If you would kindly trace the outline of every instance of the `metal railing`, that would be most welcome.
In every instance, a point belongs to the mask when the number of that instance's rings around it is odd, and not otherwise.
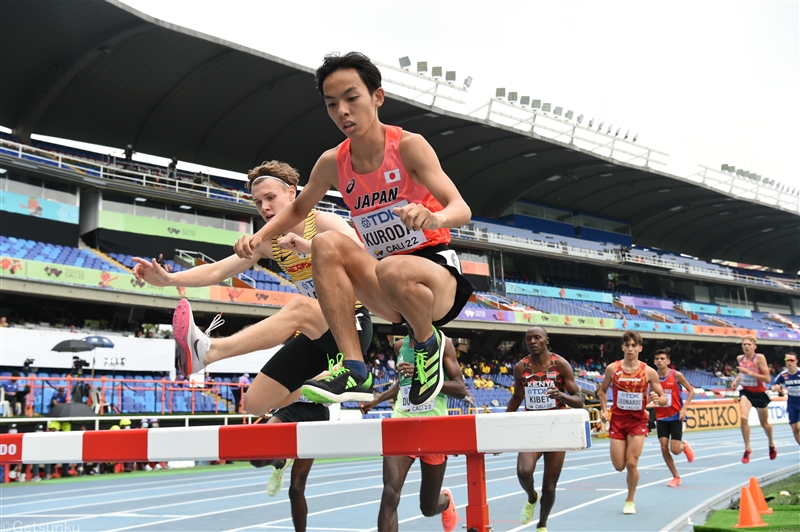
[[[0,139],[0,154],[56,168],[69,170],[85,176],[124,182],[133,185],[159,188],[171,191],[191,194],[216,200],[229,201],[241,204],[249,204],[252,199],[250,195],[240,191],[225,189],[211,184],[209,176],[205,175],[201,177],[179,172],[176,178],[169,178],[166,170],[136,162],[108,163],[72,155],[65,155],[44,150],[4,139]],[[198,183],[193,180],[198,178],[205,181]]]
[[[218,261],[201,252],[188,250],[174,249],[177,256],[189,263],[196,265],[195,259],[199,259],[208,264],[212,264]],[[233,276],[255,287],[257,286],[255,279],[243,273]]]

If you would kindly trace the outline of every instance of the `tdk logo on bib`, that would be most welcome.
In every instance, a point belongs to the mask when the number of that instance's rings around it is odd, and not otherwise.
[[[400,181],[401,177],[399,169],[394,169],[389,171],[384,172],[385,182],[387,183],[391,183],[395,182]]]

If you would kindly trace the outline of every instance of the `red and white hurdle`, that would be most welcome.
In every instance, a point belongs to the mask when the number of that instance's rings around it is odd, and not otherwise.
[[[468,489],[467,528],[480,531],[489,529],[489,513],[486,497],[484,453],[518,452],[577,451],[592,446],[588,412],[576,409],[532,413],[525,412],[458,416],[365,420],[347,422],[317,422],[147,429],[88,431],[57,433],[44,432],[0,435],[0,462],[15,464],[126,462],[160,462],[178,460],[238,460],[294,458],[334,458],[442,454],[466,456]]]

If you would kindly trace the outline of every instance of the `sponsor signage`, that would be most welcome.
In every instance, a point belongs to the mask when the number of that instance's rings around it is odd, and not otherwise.
[[[203,242],[224,245],[233,245],[241,235],[239,232],[195,225],[121,213],[106,211],[99,211],[99,227],[105,229],[160,237]]]
[[[66,204],[34,196],[29,196],[13,192],[0,191],[0,210],[15,214],[19,214],[71,224],[79,224],[79,208],[75,205]]]
[[[738,400],[730,399],[726,400],[718,400],[698,401],[694,402],[687,407],[687,419],[685,425],[685,431],[696,431],[739,427],[740,415]],[[788,424],[787,402],[785,398],[773,398],[769,405],[769,424]],[[749,427],[760,425],[757,411],[753,408],[750,412],[748,420]]]

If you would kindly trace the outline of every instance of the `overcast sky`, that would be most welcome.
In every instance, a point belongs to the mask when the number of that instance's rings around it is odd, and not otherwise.
[[[639,135],[639,143],[669,154],[670,171],[687,176],[698,163],[717,168],[724,162],[800,188],[800,2],[674,1],[509,1],[457,0],[393,1],[127,0],[126,4],[151,16],[250,47],[315,69],[326,52],[359,50],[377,61],[394,64],[402,55],[457,71],[459,81],[468,75],[475,79],[468,94],[456,93],[467,104],[442,104],[446,108],[466,114],[485,104],[500,86],[580,113]]]

